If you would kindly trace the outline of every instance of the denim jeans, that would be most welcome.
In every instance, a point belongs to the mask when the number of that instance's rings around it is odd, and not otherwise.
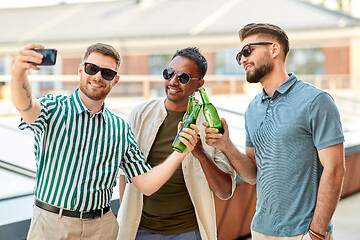
[[[199,230],[197,230],[185,233],[180,234],[168,235],[157,234],[149,232],[144,230],[138,229],[137,234],[135,239],[138,240],[201,240],[201,238]]]

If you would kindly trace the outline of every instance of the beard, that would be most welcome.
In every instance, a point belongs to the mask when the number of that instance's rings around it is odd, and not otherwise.
[[[250,83],[259,83],[263,77],[264,77],[272,71],[274,67],[272,62],[268,59],[266,60],[261,64],[257,67],[254,64],[254,71],[246,74],[246,80]]]
[[[110,85],[109,85],[101,90],[95,91],[89,87],[89,85],[87,81],[81,81],[79,87],[80,89],[89,99],[97,101],[98,100],[102,100],[106,98],[109,93],[110,93],[111,89]]]

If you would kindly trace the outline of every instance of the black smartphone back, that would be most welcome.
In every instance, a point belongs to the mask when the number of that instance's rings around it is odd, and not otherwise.
[[[56,61],[57,51],[56,49],[32,49],[35,51],[43,55],[44,56],[43,60],[41,64],[34,64],[37,65],[55,65]]]

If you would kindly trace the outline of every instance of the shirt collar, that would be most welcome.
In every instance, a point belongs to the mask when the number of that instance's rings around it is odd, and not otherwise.
[[[289,78],[276,89],[272,97],[268,96],[265,91],[266,90],[262,89],[262,96],[261,100],[264,101],[268,99],[274,99],[280,95],[281,94],[283,94],[289,91],[291,88],[298,80],[295,74],[294,73],[290,73],[288,74]]]
[[[87,111],[92,114],[91,110],[88,109],[85,105],[81,99],[79,95],[79,89],[76,89],[72,95],[71,94],[71,99],[73,103],[74,107],[75,105],[75,110],[78,115],[86,111]],[[105,103],[104,103],[101,111],[95,114],[95,115],[100,114],[104,119],[106,123],[107,121],[107,116],[105,113]]]

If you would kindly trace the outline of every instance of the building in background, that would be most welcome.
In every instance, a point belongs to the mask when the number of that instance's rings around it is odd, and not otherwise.
[[[302,79],[325,89],[360,89],[360,19],[349,15],[312,4],[308,1],[296,0],[120,0],[114,1],[71,4],[26,8],[0,9],[0,116],[0,150],[0,239],[24,239],[29,226],[33,201],[32,189],[36,168],[33,156],[33,135],[29,132],[16,129],[18,117],[15,108],[2,99],[10,99],[9,85],[12,62],[18,51],[30,43],[39,43],[58,50],[58,57],[56,65],[51,67],[41,67],[41,71],[32,71],[30,76],[35,95],[39,96],[49,92],[69,94],[78,86],[77,67],[86,48],[97,41],[110,44],[117,48],[122,57],[120,83],[112,91],[113,96],[142,97],[162,96],[163,92],[162,70],[166,67],[175,50],[190,46],[196,46],[200,48],[210,63],[206,80],[206,87],[210,94],[227,94],[216,96],[215,100],[220,115],[227,119],[237,145],[240,149],[244,148],[243,114],[250,98],[246,96],[228,94],[245,92],[260,89],[246,83],[244,70],[235,62],[235,57],[241,48],[237,33],[246,24],[252,22],[268,22],[281,26],[289,34],[291,49],[287,62],[288,72],[293,71]],[[360,99],[357,93],[341,92],[335,95],[335,100],[340,107],[346,138],[347,175],[343,190],[344,195],[359,191],[360,150],[359,139]],[[219,239],[232,239],[247,235],[256,197],[254,188],[240,183],[231,202],[216,199],[217,209]],[[120,104],[130,108],[137,102],[129,101],[119,101],[107,102],[107,106],[116,110]],[[116,198],[112,203],[115,213],[119,203]],[[235,106],[228,106],[228,101],[240,103]],[[115,191],[114,198],[119,195]]]
[[[11,67],[11,63],[17,51],[30,43],[40,43],[49,48],[58,48],[58,59],[55,67],[43,67],[40,72],[32,72],[33,75],[75,75],[83,53],[88,45],[97,42],[105,42],[117,47],[122,57],[121,73],[123,81],[114,94],[126,96],[147,95],[162,95],[161,74],[175,50],[190,46],[198,46],[209,61],[208,80],[213,80],[211,89],[213,93],[243,92],[247,90],[242,68],[237,65],[235,57],[240,47],[237,31],[249,22],[269,22],[280,26],[286,30],[290,38],[291,48],[288,60],[288,72],[295,72],[305,80],[324,88],[360,88],[360,63],[360,19],[300,0],[199,0],[195,1],[185,0],[121,0],[119,1],[97,2],[73,4],[62,4],[51,6],[8,9],[0,9],[0,27],[3,33],[0,39],[0,81],[8,81]],[[51,89],[72,91],[77,85],[61,82],[59,77],[51,82],[34,82],[34,92],[39,95]],[[153,81],[144,87],[145,79]],[[37,79],[48,80],[41,76]],[[144,95],[144,89],[150,93]]]

